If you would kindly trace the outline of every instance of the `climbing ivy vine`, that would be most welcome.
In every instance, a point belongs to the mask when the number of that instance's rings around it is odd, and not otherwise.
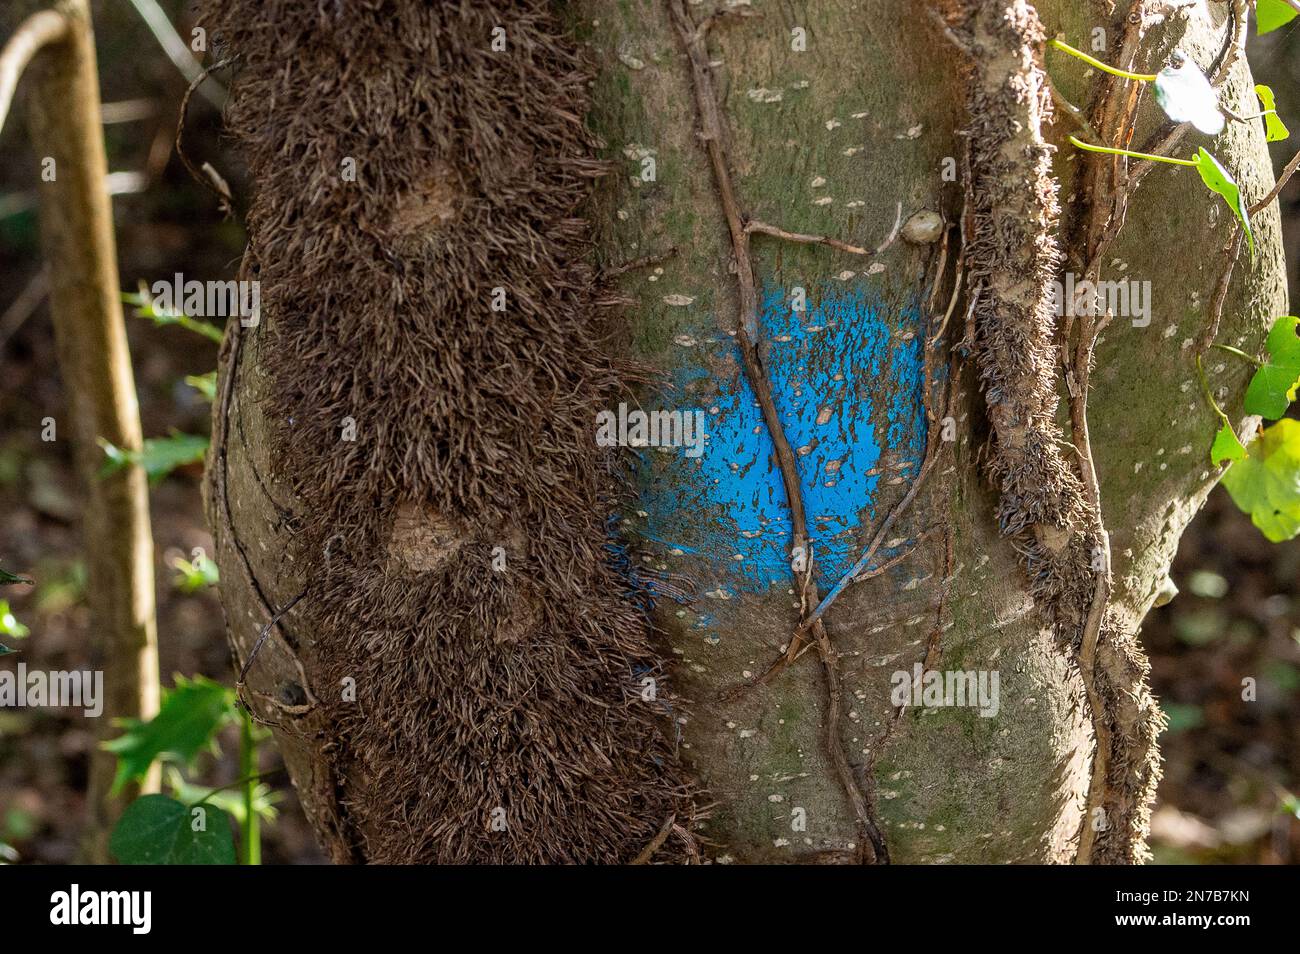
[[[1227,415],[1215,400],[1198,353],[1195,361],[1202,392],[1221,423],[1209,450],[1213,465],[1228,464],[1221,481],[1233,500],[1271,542],[1279,542],[1300,535],[1300,422],[1284,418],[1300,384],[1300,319],[1286,315],[1275,320],[1266,339],[1267,359],[1258,359],[1238,349],[1218,343],[1214,347],[1256,366],[1243,403],[1246,413],[1271,421],[1248,445],[1242,443]],[[1280,142],[1290,137],[1290,130],[1278,114],[1274,91],[1264,84],[1254,87],[1261,109],[1254,116],[1236,117],[1220,105],[1217,91],[1203,72],[1181,52],[1174,53],[1170,65],[1156,74],[1133,73],[1110,66],[1058,39],[1051,46],[1100,70],[1136,82],[1152,84],[1156,100],[1171,121],[1190,124],[1205,135],[1219,135],[1230,118],[1245,122],[1263,119],[1266,142]],[[1239,223],[1253,258],[1256,249],[1249,207],[1233,174],[1203,145],[1192,160],[1108,147],[1074,134],[1068,140],[1080,150],[1197,169],[1204,186],[1224,200]],[[1257,7],[1258,33],[1265,34],[1294,20],[1299,13],[1281,0],[1259,0]]]

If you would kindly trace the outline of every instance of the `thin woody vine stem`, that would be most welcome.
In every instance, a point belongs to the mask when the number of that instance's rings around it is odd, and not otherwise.
[[[1107,808],[1120,797],[1113,788],[1111,761],[1120,742],[1112,731],[1111,720],[1117,716],[1107,708],[1099,683],[1099,655],[1105,639],[1103,629],[1112,586],[1110,545],[1103,518],[1099,483],[1093,458],[1087,420],[1088,387],[1096,340],[1107,319],[1096,321],[1090,314],[1080,324],[1072,347],[1069,318],[1064,319],[1060,336],[1061,361],[1069,392],[1071,431],[1086,495],[1093,513],[1099,560],[1095,560],[1095,588],[1077,657],[1092,716],[1095,741],[1090,783],[1081,821],[1076,863],[1087,864],[1097,861],[1099,834],[1107,828],[1097,821],[1133,828],[1134,818],[1108,818]],[[1148,27],[1159,18],[1148,13],[1144,0],[1133,0],[1118,47],[1118,69],[1106,69],[1090,126],[1100,132],[1099,141],[1082,148],[1113,155],[1108,165],[1098,159],[1088,168],[1086,187],[1078,191],[1087,205],[1081,241],[1084,249],[1084,282],[1093,287],[1100,279],[1102,258],[1124,225],[1131,196],[1143,177],[1158,163],[1191,164],[1168,156],[1190,126],[1186,123],[1153,137],[1151,144],[1138,151],[1126,150],[1126,131],[1133,128],[1139,100],[1139,85],[1129,84],[1126,96],[1119,97],[1129,79],[1145,79],[1132,71]],[[1245,0],[1232,0],[1230,27],[1210,84],[1221,87],[1244,51],[1247,13]],[[1124,694],[1129,720],[1154,718],[1142,709],[1150,703],[1142,671],[1122,670],[1122,648],[1105,646],[1113,667],[1136,679],[1135,685],[1110,688]],[[1225,247],[1226,264],[1214,294],[1211,327],[1216,329],[1241,241],[1238,234]],[[1133,860],[1138,849],[1124,839],[1120,848],[1107,846],[1105,860]],[[1151,753],[1137,753],[1148,766],[1139,784],[1149,790],[1159,770],[1150,764]],[[1124,806],[1128,812],[1144,810],[1130,802]],[[1139,160],[1131,169],[1126,162],[1131,158]],[[1131,800],[1135,792],[1121,793]]]
[[[754,393],[775,451],[792,523],[792,554],[803,554],[802,569],[795,570],[801,599],[801,615],[806,621],[809,607],[819,602],[805,510],[796,459],[777,413],[765,364],[764,343],[758,326],[756,285],[749,247],[750,231],[735,194],[717,94],[705,45],[710,19],[698,25],[693,22],[683,0],[666,0],[670,15],[690,63],[691,85],[700,119],[702,140],[711,166],[717,198],[729,230],[739,296],[739,316],[737,336],[745,377]],[[810,633],[820,655],[827,684],[826,746],[845,794],[852,807],[859,832],[858,857],[867,863],[889,863],[888,851],[873,812],[869,797],[850,766],[841,734],[842,687],[837,654],[819,618],[811,623]],[[856,253],[866,251],[818,237],[797,236],[792,240],[816,242]],[[794,235],[768,227],[762,229],[783,238]]]
[[[968,247],[968,297],[976,365],[993,433],[990,468],[1000,485],[998,520],[1030,571],[1030,594],[1054,629],[1058,645],[1078,662],[1089,702],[1096,745],[1077,861],[1092,861],[1091,805],[1105,804],[1123,835],[1106,837],[1101,854],[1106,861],[1132,861],[1142,852],[1140,835],[1159,766],[1152,753],[1159,717],[1145,685],[1145,662],[1131,637],[1107,625],[1111,586],[1109,548],[1087,420],[1089,380],[1096,340],[1108,319],[1088,313],[1076,328],[1069,308],[1057,319],[1051,306],[1049,284],[1060,271],[1057,188],[1041,127],[1050,117],[1051,88],[1041,66],[1046,37],[1034,7],[1026,0],[966,0],[947,4],[951,17],[936,20],[944,33],[970,59],[971,76],[968,83],[974,229]],[[1096,279],[1104,251],[1120,229],[1133,183],[1120,157],[1088,164],[1078,192],[1089,206],[1078,217],[1086,279]],[[1098,144],[1128,145],[1115,131],[1129,130],[1139,102],[1136,86],[1120,96],[1119,78],[1105,77],[1090,126],[1104,134]],[[1132,68],[1147,21],[1145,3],[1134,3],[1116,58],[1120,78],[1134,75]],[[1065,440],[1056,424],[1056,381],[1062,372],[1067,383],[1073,456],[1063,457],[1058,448]]]
[[[1096,568],[1094,593],[1079,648],[1078,663],[1090,711],[1094,737],[1094,748],[1089,785],[1080,824],[1079,843],[1075,859],[1077,864],[1090,864],[1097,832],[1094,813],[1106,803],[1112,741],[1103,698],[1096,682],[1097,649],[1112,588],[1110,539],[1104,523],[1100,487],[1093,457],[1087,413],[1089,383],[1096,338],[1100,330],[1090,311],[1079,327],[1076,348],[1070,353],[1068,321],[1061,339],[1062,357],[1068,388],[1072,441],[1078,453],[1079,467],[1086,495],[1093,511],[1102,566]],[[1085,281],[1097,281],[1100,276],[1102,255],[1118,232],[1126,213],[1129,188],[1122,180],[1121,163],[1125,157],[1119,152],[1113,161],[1116,188],[1090,207],[1086,241],[1096,236],[1085,269]],[[1122,130],[1130,127],[1137,105],[1136,88],[1119,108],[1113,102],[1120,84],[1118,73],[1105,77],[1091,126],[1099,132],[1103,144],[1111,140],[1122,143]],[[1145,30],[1144,3],[1134,2],[1121,43],[1121,70],[1133,64]],[[1154,152],[1145,162],[1151,168],[1158,153]]]

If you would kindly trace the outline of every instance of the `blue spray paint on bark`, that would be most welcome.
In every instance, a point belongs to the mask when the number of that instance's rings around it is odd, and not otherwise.
[[[863,541],[855,531],[877,519],[875,502],[883,482],[913,480],[923,455],[927,431],[921,394],[924,375],[921,340],[914,312],[890,311],[862,285],[830,288],[815,298],[810,292],[805,312],[794,311],[789,288],[764,287],[759,316],[776,406],[791,445],[796,451],[820,587],[830,588],[857,558]],[[675,388],[660,397],[666,407],[705,409],[706,451],[697,461],[684,458],[681,452],[641,454],[642,519],[634,523],[642,537],[673,551],[700,555],[715,572],[713,579],[697,581],[707,590],[720,585],[732,592],[757,591],[773,584],[791,585],[791,521],[771,442],[752,392],[740,371],[736,341],[726,334],[712,334],[687,346],[698,359],[674,370]]]

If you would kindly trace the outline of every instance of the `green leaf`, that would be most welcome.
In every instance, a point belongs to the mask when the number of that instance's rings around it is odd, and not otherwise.
[[[1300,820],[1300,800],[1295,796],[1288,793],[1279,806],[1280,810],[1292,815]]]
[[[180,556],[173,557],[172,567],[177,570],[178,576],[174,578],[173,585],[183,593],[193,593],[210,586],[216,585],[219,581],[219,568],[205,553],[199,553],[192,561]]]
[[[1258,0],[1257,13],[1257,34],[1263,35],[1273,31],[1295,19],[1299,13],[1281,0]]]
[[[198,334],[219,345],[223,338],[222,330],[216,326],[196,319],[178,311],[159,309],[144,283],[140,281],[138,294],[125,293],[121,296],[125,303],[133,306],[137,316],[149,319],[157,326],[175,325]]]
[[[112,789],[115,794],[123,785],[143,778],[155,760],[169,760],[189,763],[204,748],[212,743],[217,732],[236,718],[234,691],[201,676],[191,681],[177,675],[175,688],[165,693],[159,713],[148,721],[122,719],[124,734],[103,744],[103,748],[118,755],[117,771]]]
[[[185,378],[185,383],[196,389],[209,401],[214,401],[216,396],[216,387],[217,373],[215,370],[202,375],[192,375]]]
[[[1205,148],[1200,147],[1196,160],[1197,167],[1202,179],[1208,188],[1222,196],[1239,220],[1245,232],[1252,259],[1255,253],[1255,243],[1244,198],[1235,180],[1227,171]]]
[[[1162,703],[1160,707],[1164,711],[1167,722],[1166,732],[1172,734],[1197,728],[1205,722],[1203,707],[1191,704],[1169,703]]]
[[[1268,427],[1249,445],[1247,458],[1232,464],[1221,481],[1238,507],[1250,515],[1255,526],[1273,543],[1288,540],[1300,533],[1300,421],[1283,419]]]
[[[126,808],[110,836],[109,849],[120,863],[134,865],[234,865],[236,861],[233,827],[229,815],[211,805],[189,806],[165,795],[151,794],[138,798]]]
[[[1226,460],[1234,461],[1244,459],[1247,455],[1246,449],[1237,437],[1231,423],[1225,421],[1217,433],[1213,442],[1211,450],[1211,456],[1212,464],[1216,466]]]
[[[0,568],[0,585],[15,585],[19,584],[34,585],[34,581],[30,579],[12,574]]]
[[[0,600],[0,634],[7,635],[13,638],[18,639],[27,637],[30,632],[29,628],[16,619],[7,600]]]
[[[1190,122],[1201,132],[1211,135],[1217,135],[1223,131],[1226,121],[1219,108],[1217,94],[1204,74],[1188,57],[1184,57],[1178,64],[1167,67],[1158,74],[1154,84],[1156,99],[1171,121],[1177,123]]]
[[[1266,142],[1284,141],[1290,137],[1290,130],[1277,114],[1276,109],[1275,96],[1273,90],[1267,85],[1260,84],[1255,86],[1255,90],[1265,112],[1264,118],[1266,126]]]
[[[18,652],[18,651],[11,648],[0,643],[0,657],[1,657]]]
[[[1244,404],[1246,412],[1274,420],[1284,417],[1289,404],[1296,398],[1297,384],[1300,384],[1300,339],[1295,332],[1300,320],[1289,315],[1277,319],[1271,328],[1266,343],[1271,360],[1261,364],[1249,383]]]
[[[169,766],[165,774],[167,786],[175,797],[188,804],[192,805],[202,801],[230,814],[237,826],[245,825],[245,808],[243,787],[215,791],[186,781],[178,770]],[[276,804],[280,799],[280,793],[259,780],[254,786],[253,810],[258,817],[269,822],[273,821],[279,816]]]
[[[209,442],[208,438],[200,435],[191,435],[173,431],[168,437],[145,439],[140,451],[131,451],[120,448],[101,438],[98,443],[104,450],[107,458],[100,472],[100,477],[108,476],[132,464],[138,464],[143,467],[151,483],[156,483],[176,468],[203,461]]]

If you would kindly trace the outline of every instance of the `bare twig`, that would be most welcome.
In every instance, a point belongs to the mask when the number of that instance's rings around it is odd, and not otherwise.
[[[1248,29],[1248,0],[1231,0],[1230,14],[1232,22],[1227,42],[1215,78],[1219,81],[1212,84],[1217,86],[1223,83],[1234,65],[1245,58]]]
[[[845,243],[837,239],[824,236],[789,232],[761,221],[751,220],[745,224],[744,228],[747,233],[760,233],[798,244],[822,244],[850,254],[859,255],[868,255],[872,254],[870,250]]]
[[[225,88],[207,76],[202,67],[189,48],[178,34],[167,15],[155,0],[130,0],[174,66],[191,82],[200,84],[200,93],[218,110],[223,109],[227,96]]]
[[[1300,152],[1298,152],[1287,164],[1271,190],[1258,202],[1251,206],[1248,210],[1249,215],[1253,216],[1264,210],[1271,202],[1277,198],[1300,166]]]
[[[938,459],[932,445],[931,453],[927,454],[920,471],[904,496],[889,512],[858,561],[841,578],[803,622],[796,634],[796,642],[806,634],[811,626],[817,623],[844,591],[864,573],[888,533],[898,518],[911,504]]]
[[[914,544],[882,563],[863,571],[851,581],[857,583],[878,577],[913,556],[920,542],[930,536],[935,528],[931,528],[918,536]]]
[[[629,864],[634,865],[643,865],[647,864],[672,833],[676,820],[676,814],[670,814],[655,836]]]
[[[182,98],[179,109],[179,117],[174,145],[178,156],[194,180],[198,182],[218,197],[220,206],[224,214],[233,214],[232,196],[225,182],[208,163],[204,163],[203,169],[196,168],[184,150],[182,142],[188,107],[191,96],[209,74],[230,64],[234,59],[229,57],[202,70],[198,76],[191,81]]]
[[[1217,336],[1221,323],[1223,311],[1236,263],[1239,257],[1244,238],[1244,231],[1240,226],[1236,226],[1232,236],[1223,250],[1224,259],[1211,302],[1209,323],[1197,342],[1196,354],[1200,355],[1205,352]]]
[[[270,632],[289,611],[307,594],[305,590],[295,596],[273,615],[261,631],[240,671],[237,683],[242,685],[249,670],[267,638]]]
[[[20,78],[33,57],[45,46],[66,40],[70,34],[70,23],[64,15],[53,10],[42,10],[31,15],[22,22],[0,52],[0,130],[2,130]]]
[[[19,294],[0,317],[0,351],[8,341],[22,326],[27,319],[36,309],[49,293],[49,275],[47,267],[42,267],[31,278]]]
[[[902,202],[897,202],[895,224],[886,239],[874,251],[849,244],[837,239],[825,236],[790,232],[758,220],[751,220],[745,223],[744,230],[748,233],[757,233],[767,235],[797,244],[820,244],[846,253],[863,256],[878,256],[890,247],[896,240],[901,229],[902,213]]]
[[[943,35],[952,45],[969,58],[973,58],[975,54],[970,45],[954,31],[952,27],[941,13],[933,7],[927,7],[925,11],[928,17],[936,26]]]
[[[1083,110],[1071,103],[1057,88],[1049,78],[1047,82],[1051,93],[1054,105],[1070,117],[1085,134],[1088,141],[1100,144],[1100,139]]]
[[[695,28],[695,39],[700,42],[704,42],[713,28],[720,25],[725,21],[731,19],[760,18],[762,13],[750,7],[724,7],[713,12],[704,17]]]
[[[631,271],[659,264],[676,256],[678,251],[677,247],[671,247],[664,252],[646,255],[615,266],[609,266],[600,270],[599,276],[603,281]]]

